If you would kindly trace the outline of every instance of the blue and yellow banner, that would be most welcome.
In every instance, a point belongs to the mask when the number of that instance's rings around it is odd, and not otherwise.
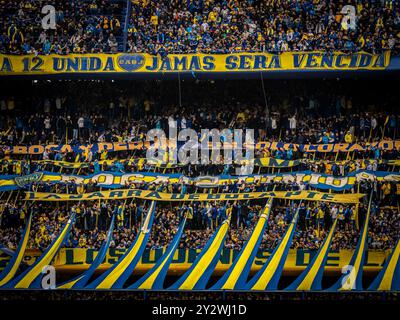
[[[255,174],[240,176],[223,175],[215,176],[208,176],[190,177],[179,174],[169,174],[146,172],[125,173],[106,171],[84,176],[76,175],[47,172],[36,172],[32,174],[19,176],[17,175],[0,175],[0,191],[8,191],[20,189],[28,189],[32,183],[44,182],[49,184],[64,183],[86,184],[95,183],[100,187],[107,189],[114,189],[128,187],[132,184],[151,184],[155,186],[169,184],[182,184],[193,185],[199,188],[212,188],[221,186],[238,184],[257,185],[268,183],[279,183],[288,184],[307,185],[317,189],[338,191],[351,190],[356,182],[376,180],[382,182],[392,182],[396,183],[400,182],[400,172],[382,171],[359,170],[350,173],[346,176],[336,176],[320,173],[315,173],[311,171],[302,171],[281,173],[259,174]]]
[[[372,283],[368,289],[372,291],[378,290],[379,291],[400,291],[400,237],[396,244],[396,245],[393,249],[391,254],[387,260],[384,266],[376,278]]]
[[[317,290],[322,290],[322,279],[325,265],[333,237],[336,228],[338,217],[337,217],[332,225],[330,230],[318,252],[306,269],[302,273],[293,283],[286,288],[287,291],[292,290],[302,291]]]
[[[371,54],[364,52],[360,52],[352,54],[347,54],[340,52],[331,53],[316,51],[314,52],[285,52],[280,54],[260,53],[205,54],[170,54],[164,57],[140,53],[99,54],[39,55],[0,55],[0,75],[28,75],[90,73],[111,74],[122,73],[126,74],[133,73],[146,74],[187,72],[212,73],[216,72],[225,73],[287,71],[330,70],[342,71],[351,70],[385,70],[390,64],[390,50],[380,54]]]
[[[38,260],[26,270],[21,274],[16,277],[4,285],[5,288],[25,289],[30,288],[38,289],[41,288],[42,271],[44,267],[50,265],[53,260],[68,237],[71,228],[74,222],[75,217],[75,213],[72,213],[70,217],[62,229],[60,233],[49,246],[47,250],[42,254]]]
[[[184,164],[175,164],[167,162],[157,161],[150,161],[145,158],[117,159],[102,160],[95,162],[72,162],[52,160],[18,160],[7,158],[1,160],[0,164],[4,166],[11,166],[23,168],[26,165],[36,165],[36,171],[46,171],[48,168],[57,167],[64,169],[77,169],[92,168],[94,169],[97,164],[100,167],[104,165],[112,169],[120,169],[122,165],[136,166],[140,168],[148,167],[162,169],[173,169],[185,166]],[[307,165],[314,164],[325,164],[331,171],[333,165],[353,166],[354,167],[360,166],[361,169],[365,169],[368,166],[380,165],[395,166],[400,166],[400,160],[372,159],[340,160],[336,161],[332,161],[308,159],[286,160],[269,157],[264,158],[257,158],[252,161],[233,161],[233,165],[253,164],[254,166],[272,168],[292,168],[303,164]]]
[[[58,289],[71,289],[69,288],[79,289],[84,288],[91,278],[99,266],[99,265],[103,263],[105,257],[110,245],[113,235],[115,219],[115,215],[113,215],[108,232],[106,238],[96,256],[95,260],[91,263],[89,268],[82,274],[76,277],[75,278],[57,286]]]
[[[208,241],[197,258],[186,272],[172,285],[167,289],[174,290],[202,290],[206,289],[207,284],[215,269],[219,260],[221,252],[223,248],[225,239],[230,225],[231,215],[229,215],[227,219],[223,221],[221,225],[214,234]]]
[[[372,191],[371,193],[368,208],[363,227],[361,230],[355,251],[349,263],[342,272],[343,274],[334,285],[330,287],[327,291],[359,291],[363,290],[362,278],[364,265],[365,263],[365,258],[367,251],[368,241],[367,243],[368,235],[368,230],[371,212],[372,200]]]
[[[186,215],[181,221],[177,231],[175,235],[167,249],[161,258],[157,262],[151,270],[133,284],[127,288],[129,289],[135,289],[158,290],[163,289],[164,281],[171,263],[173,259],[174,254],[178,247],[187,221]]]
[[[250,237],[247,241],[236,259],[229,269],[210,289],[213,290],[225,290],[242,289],[247,280],[251,267],[264,233],[265,229],[268,225],[268,221],[273,201],[273,199],[269,199],[264,209],[263,209]]]
[[[8,263],[6,267],[0,274],[0,287],[6,285],[16,274],[25,254],[25,251],[27,246],[31,228],[32,218],[32,214],[30,214],[20,241],[17,249],[14,253],[11,259]]]
[[[249,290],[277,290],[279,281],[285,265],[285,263],[290,255],[289,256],[289,252],[293,237],[296,229],[299,213],[300,203],[295,215],[294,216],[285,233],[275,249],[255,275],[254,275],[244,287],[244,289]]]
[[[112,267],[92,282],[85,287],[91,289],[122,289],[126,281],[132,273],[138,263],[139,262],[147,243],[153,223],[155,212],[156,202],[152,201],[150,205],[145,219],[138,235],[135,240],[124,255]]]
[[[98,251],[94,249],[78,248],[61,248],[52,263],[58,272],[65,274],[71,273],[76,274],[82,273],[89,269],[96,259]],[[285,256],[284,265],[282,269],[283,275],[299,275],[310,263],[317,253],[317,250],[305,249],[289,249]],[[170,266],[168,270],[168,275],[181,275],[187,271],[202,251],[202,248],[178,248],[174,253]],[[348,265],[354,252],[354,249],[348,249],[332,250],[328,251],[328,256],[324,271],[328,275],[340,275],[343,266]],[[373,275],[378,273],[389,259],[393,249],[368,249],[364,269],[364,274]],[[150,271],[160,260],[163,255],[166,251],[167,247],[153,249],[145,249],[141,258],[134,271],[138,275],[143,275]],[[223,248],[216,266],[214,270],[214,275],[223,275],[230,267],[240,252],[239,250],[227,248]],[[110,247],[107,251],[105,258],[95,272],[104,272],[116,263],[124,254],[129,249],[123,248]],[[259,248],[251,267],[251,274],[257,273],[274,254],[275,249],[265,249]],[[39,249],[26,249],[22,264],[28,266],[33,265],[40,257],[42,253]],[[12,256],[0,251],[0,270],[4,269],[11,259]]]
[[[340,203],[358,203],[360,198],[365,194],[354,193],[340,194],[328,193],[324,193],[316,191],[281,191],[259,192],[229,193],[196,193],[192,194],[168,193],[148,190],[132,189],[119,189],[112,191],[100,191],[82,194],[64,194],[54,193],[32,192],[26,192],[25,200],[30,201],[70,201],[113,200],[118,200],[132,198],[137,198],[152,201],[218,201],[251,200],[270,198],[274,198],[295,200],[322,201]]]
[[[115,152],[146,149],[154,146],[158,146],[162,149],[167,149],[170,144],[167,138],[165,145],[155,144],[148,141],[124,142],[102,142],[90,144],[75,145],[61,144],[36,145],[24,146],[25,145],[16,146],[0,145],[6,155],[13,154],[19,154],[42,155],[46,150],[50,152],[54,151],[63,153],[74,152],[78,154],[87,153],[91,150],[94,155],[96,152],[100,153],[105,150],[109,152]],[[272,151],[281,149],[286,150],[292,149],[295,151],[310,153],[329,153],[352,152],[356,151],[363,152],[378,148],[382,150],[392,150],[400,148],[400,140],[383,140],[376,142],[369,142],[361,144],[355,143],[341,143],[319,144],[297,144],[291,143],[263,141],[247,146],[249,148],[253,148],[257,150],[268,150]],[[234,143],[230,144],[226,143],[215,143],[214,147],[218,147],[222,150],[225,148],[229,149],[238,146]],[[247,143],[243,143],[243,148],[245,148]],[[209,146],[212,147],[213,145],[210,141]],[[171,144],[174,146],[175,142]]]

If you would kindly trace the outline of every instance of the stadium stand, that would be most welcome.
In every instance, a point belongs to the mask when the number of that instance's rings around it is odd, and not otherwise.
[[[396,0],[373,1],[346,1],[346,5],[354,5],[359,15],[357,30],[342,30],[341,26],[343,1],[320,0],[316,1],[268,1],[252,0],[242,1],[232,0],[228,1],[178,0],[171,1],[135,0],[105,0],[61,1],[57,2],[56,15],[57,30],[42,30],[39,23],[42,6],[46,1],[2,1],[0,6],[2,34],[0,38],[0,52],[16,54],[51,54],[118,52],[146,52],[163,56],[173,53],[194,53],[268,52],[277,53],[288,51],[309,51],[322,50],[326,52],[341,51],[349,53],[361,51],[376,53],[385,50],[399,51],[400,13],[400,4]]]
[[[56,29],[44,29],[41,23],[44,0],[0,1],[0,226],[0,299],[16,299],[13,292],[6,298],[2,289],[32,289],[22,295],[43,297],[32,290],[40,288],[41,268],[50,263],[57,267],[57,291],[48,295],[48,299],[138,299],[261,299],[281,300],[285,291],[290,299],[368,299],[370,292],[386,291],[371,297],[378,300],[395,300],[391,293],[400,291],[400,170],[400,115],[398,111],[400,56],[400,1],[390,0],[219,0],[61,0],[56,2]],[[203,163],[203,154],[196,154],[197,163],[174,163],[170,154],[155,160],[149,156],[148,132],[153,128],[165,131],[193,129],[198,148],[205,139],[201,129],[219,129],[218,143],[225,143],[234,130],[254,130],[254,157],[227,162],[228,155],[219,153],[213,163]],[[343,266],[354,266],[353,287],[345,287]],[[348,5],[356,9],[357,28],[343,24],[349,12]],[[98,290],[127,290],[127,295],[109,292]],[[307,291],[320,292],[321,296],[309,297]],[[354,295],[342,295],[341,290],[353,291]],[[222,150],[210,148],[208,156]],[[176,142],[180,149],[186,140]],[[74,295],[64,288],[77,290]]]

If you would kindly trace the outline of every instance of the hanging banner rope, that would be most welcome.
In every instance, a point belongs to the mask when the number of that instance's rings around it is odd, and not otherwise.
[[[376,278],[372,283],[368,289],[372,291],[400,291],[400,239],[398,239],[397,243],[391,254],[387,260],[384,266]]]
[[[0,287],[4,285],[14,277],[17,272],[22,260],[24,256],[30,233],[31,227],[32,218],[32,214],[30,214],[20,241],[17,250],[13,254],[12,258],[8,263],[6,267],[0,274]]]
[[[95,260],[91,264],[88,270],[83,273],[77,277],[57,287],[59,289],[71,289],[69,288],[80,289],[84,287],[93,275],[96,270],[101,263],[103,263],[105,257],[109,248],[112,238],[114,229],[115,215],[113,215],[108,232],[106,238],[97,254]]]
[[[335,230],[337,225],[338,217],[334,221],[329,233],[325,239],[322,245],[313,259],[305,270],[298,277],[294,282],[285,289],[286,291],[293,290],[301,291],[318,290],[322,290],[322,280],[324,269]]]
[[[279,280],[291,245],[293,236],[296,229],[299,213],[301,202],[300,203],[297,210],[292,220],[283,237],[279,243],[265,263],[262,267],[254,276],[244,287],[245,290],[277,290]]]
[[[358,241],[357,246],[347,268],[345,268],[344,273],[335,284],[325,291],[348,291],[352,290],[359,291],[363,289],[362,283],[363,265],[364,267],[366,248],[367,250],[367,245],[368,227],[371,209],[372,201],[372,191],[371,193],[368,208],[363,227]]]
[[[182,220],[178,228],[177,232],[171,242],[171,243],[161,258],[157,262],[152,269],[148,272],[136,282],[132,285],[127,288],[129,289],[136,289],[159,290],[163,289],[164,281],[169,267],[173,258],[175,252],[179,245],[182,234],[187,220],[186,215]]]
[[[153,222],[156,205],[156,201],[152,201],[142,227],[136,239],[127,251],[118,261],[118,262],[87,286],[88,289],[122,289],[126,281],[132,273],[142,255],[148,241]]]
[[[229,215],[227,219],[223,222],[214,235],[210,238],[205,246],[188,271],[180,277],[180,279],[167,289],[172,290],[200,290],[205,289],[209,279],[211,276],[218,262],[230,224],[231,215]]]
[[[250,237],[234,262],[228,270],[218,282],[211,287],[212,290],[217,290],[221,289],[226,290],[241,289],[247,281],[247,278],[255,256],[258,250],[265,229],[268,224],[268,220],[272,205],[273,199],[269,199],[265,207],[261,213],[258,221]]]
[[[73,223],[75,219],[75,213],[72,213],[66,224],[64,226],[61,232],[55,240],[51,244],[47,250],[43,253],[37,261],[20,275],[6,284],[4,287],[7,288],[21,288],[25,289],[29,288],[33,289],[37,289],[41,288],[42,271],[44,267],[50,265],[53,259],[57,254],[60,249],[66,240],[68,236]]]

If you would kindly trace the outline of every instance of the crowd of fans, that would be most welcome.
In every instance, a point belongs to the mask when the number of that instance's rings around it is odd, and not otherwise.
[[[374,141],[398,139],[400,126],[396,81],[388,83],[327,80],[304,84],[300,81],[269,82],[266,100],[255,81],[233,81],[211,82],[194,80],[190,82],[182,82],[179,91],[175,82],[118,83],[114,85],[109,82],[73,81],[29,84],[27,91],[16,92],[12,87],[0,96],[0,172],[5,175],[23,175],[40,171],[62,172],[66,174],[85,175],[102,171],[127,172],[150,171],[155,172],[180,173],[193,178],[205,175],[233,174],[231,166],[217,165],[179,166],[169,169],[144,163],[138,160],[145,157],[145,150],[114,152],[58,152],[46,150],[42,155],[15,155],[8,152],[8,146],[54,143],[76,145],[97,142],[142,141],[150,128],[168,129],[172,125],[179,129],[226,128],[255,128],[257,141],[276,141],[304,143],[356,142],[362,144]],[[104,241],[112,216],[116,218],[111,247],[121,249],[129,247],[137,236],[149,205],[138,200],[116,201],[83,201],[79,203],[65,203],[23,202],[22,195],[25,190],[48,192],[78,194],[100,190],[95,180],[82,185],[73,179],[63,182],[35,182],[27,184],[23,190],[0,194],[1,215],[0,242],[11,249],[16,247],[23,227],[29,214],[34,214],[29,248],[45,250],[57,234],[71,212],[76,212],[76,219],[65,247],[99,249]],[[183,216],[188,214],[188,221],[179,244],[180,248],[201,249],[225,219],[231,215],[230,227],[224,245],[228,249],[240,250],[250,235],[265,203],[260,199],[255,201],[231,203],[209,202],[195,202],[180,206],[168,203],[158,203],[154,223],[146,249],[165,248],[171,241]],[[366,213],[366,204],[364,199],[358,207],[344,204],[305,203],[300,206],[298,223],[292,242],[292,248],[315,250],[320,247],[336,217],[338,222],[331,249],[355,249]],[[398,166],[386,161],[399,159],[399,151],[371,148],[366,152],[315,153],[309,154],[290,148],[275,150],[260,150],[255,156],[299,161],[296,166],[287,168],[255,168],[257,173],[286,172],[304,170],[344,176],[359,169],[397,171]],[[373,211],[369,222],[368,247],[372,249],[387,249],[393,247],[399,236],[399,222],[397,184],[383,181],[363,179],[356,182],[352,190],[345,191],[373,194]],[[311,190],[310,184],[293,182],[248,183],[238,182],[211,188],[199,188],[195,184],[179,181],[175,183],[128,183],[121,187],[161,191],[172,193],[280,191]],[[296,211],[296,205],[287,201],[275,200],[260,246],[260,250],[273,250],[282,237]],[[67,168],[47,163],[42,160],[53,160],[84,163],[80,168]],[[394,93],[382,100],[382,91]]]
[[[89,202],[73,205],[69,208],[64,204],[57,205],[41,203],[31,205],[23,204],[6,204],[2,209],[0,220],[0,234],[3,245],[15,250],[22,230],[30,213],[33,218],[28,247],[44,251],[59,233],[70,212],[76,212],[76,219],[70,235],[65,244],[68,248],[90,248],[98,250],[103,243],[113,215],[115,215],[115,225],[110,248],[127,249],[138,234],[148,210],[148,204],[134,201],[127,204],[111,201]],[[149,249],[167,248],[176,232],[180,221],[186,214],[187,222],[178,248],[201,249],[223,221],[230,217],[230,226],[224,247],[228,249],[240,250],[250,236],[263,206],[242,201],[231,204],[213,203],[196,203],[185,205],[157,204],[154,221],[147,247]],[[271,250],[276,247],[298,209],[299,216],[296,230],[292,243],[292,248],[314,250],[320,247],[335,219],[339,219],[332,244],[332,250],[345,249],[355,249],[366,214],[366,205],[361,204],[359,208],[349,205],[318,203],[302,203],[299,207],[277,199],[268,219],[268,224],[262,238],[259,250]],[[392,207],[380,208],[373,206],[369,223],[368,246],[372,249],[387,249],[393,247],[400,234],[400,213]]]
[[[143,141],[149,129],[163,129],[168,136],[169,128],[185,129],[190,128],[195,130],[201,135],[200,129],[254,129],[255,141],[279,141],[303,144],[312,143],[355,142],[360,143],[399,138],[400,120],[395,110],[397,106],[396,95],[390,96],[382,101],[380,92],[391,89],[379,83],[354,83],[331,81],[313,82],[313,86],[296,81],[269,84],[267,107],[257,81],[240,82],[230,81],[216,83],[204,81],[200,82],[183,83],[180,94],[176,89],[176,83],[147,82],[138,84],[82,81],[62,81],[54,83],[45,82],[32,85],[26,92],[17,92],[12,87],[6,94],[0,95],[0,141],[1,145],[70,144],[80,144],[102,142],[122,142]],[[294,158],[294,153],[276,154],[278,158]],[[281,85],[285,86],[285,93],[281,89]],[[177,101],[180,95],[181,104]]]
[[[236,52],[266,52],[278,53],[289,51],[300,51],[321,50],[330,52],[340,50],[349,53],[362,50],[375,53],[390,49],[397,50],[399,45],[400,15],[398,1],[331,1],[327,0],[311,1],[259,1],[255,0],[239,1],[235,0],[215,1],[194,0],[190,1],[148,1],[132,0],[132,8],[128,26],[128,52],[145,52],[161,54],[195,52],[227,53]],[[346,5],[354,5],[355,25],[347,25],[345,16],[349,14],[349,9],[342,8]]]
[[[256,141],[282,142],[302,144],[365,143],[399,139],[400,117],[398,110],[398,81],[389,84],[336,80],[268,82],[202,81],[195,79],[161,84],[157,81],[134,82],[82,81],[36,81],[15,87],[3,82],[0,97],[0,174],[20,176],[42,171],[85,175],[102,171],[129,172],[162,170],[139,160],[145,157],[145,149],[119,152],[62,152],[46,150],[41,156],[11,155],[8,147],[20,145],[68,144],[75,146],[100,142],[143,142],[149,129],[193,129],[200,133],[202,128],[254,129]],[[0,54],[38,55],[83,53],[150,53],[165,58],[168,54],[185,53],[267,52],[278,54],[291,51],[358,52],[381,53],[389,49],[394,56],[400,54],[400,6],[397,0],[301,0],[295,1],[273,0],[129,0],[62,0],[55,3],[55,28],[44,29],[42,7],[49,3],[41,0],[0,1]],[[149,202],[136,199],[72,202],[25,202],[20,195],[26,190],[58,193],[79,194],[101,190],[95,181],[80,185],[73,178],[65,182],[32,182],[19,191],[0,193],[0,245],[16,250],[29,215],[33,219],[27,248],[45,251],[60,232],[72,213],[77,215],[63,247],[99,250],[104,243],[111,221],[115,219],[110,248],[128,249],[139,233],[149,209]],[[254,201],[170,203],[157,203],[154,219],[146,249],[165,249],[171,242],[183,218],[187,220],[178,248],[197,250],[202,248],[226,219],[230,223],[223,249],[241,250],[253,232],[266,200],[258,199]],[[273,252],[297,213],[298,220],[290,248],[315,251],[320,248],[333,223],[338,221],[331,245],[332,250],[355,249],[367,214],[367,197],[358,204],[315,202],[298,202],[275,199],[258,250]],[[294,169],[344,176],[361,169],[373,171],[397,170],[398,166],[387,161],[400,159],[399,149],[385,150],[373,146],[362,152],[310,154],[291,147],[274,150],[263,149],[256,152],[256,157],[299,161]],[[397,183],[366,179],[357,181],[349,192],[359,192],[373,196],[367,239],[368,249],[391,250],[400,236],[400,218]],[[233,183],[218,187],[199,189],[195,183],[128,183],[122,187],[173,193],[291,191],[313,189],[303,182]],[[168,170],[193,177],[233,173],[234,166],[225,166],[221,156],[219,165],[176,166]],[[70,169],[36,160],[50,160],[85,163],[82,168]],[[257,167],[258,173],[274,173],[276,169]],[[282,172],[290,172],[293,168],[282,168]]]
[[[89,53],[126,51],[165,55],[171,53],[184,53],[203,52],[207,53],[260,52],[280,53],[287,51],[302,51],[319,50],[330,52],[339,50],[349,53],[363,50],[374,54],[386,50],[399,51],[400,7],[396,0],[366,1],[353,0],[347,1],[318,0],[280,1],[250,0],[241,1],[233,0],[216,1],[212,0],[134,0],[130,2],[115,0],[56,1],[55,8],[56,25],[54,29],[43,30],[42,20],[45,16],[41,11],[46,2],[39,0],[34,1],[3,1],[0,5],[0,52],[16,54],[32,53],[39,54],[48,54]]]
[[[44,29],[42,24],[45,14],[41,13],[43,6],[50,4],[45,1],[40,0],[30,1],[3,1],[0,5],[0,52],[14,54],[55,54],[117,52],[119,43],[121,40],[123,28],[121,24],[122,13],[125,3],[124,1],[86,0],[68,0],[58,1],[54,6],[55,10],[55,29],[51,28]]]

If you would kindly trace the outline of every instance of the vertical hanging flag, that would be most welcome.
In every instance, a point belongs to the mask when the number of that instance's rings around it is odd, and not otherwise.
[[[72,214],[59,235],[51,244],[47,250],[35,261],[35,263],[26,270],[20,275],[6,284],[4,287],[7,288],[28,288],[37,289],[41,288],[42,271],[44,267],[50,265],[53,259],[56,255],[66,240],[75,218],[75,213]]]
[[[20,241],[17,249],[14,253],[11,259],[8,263],[6,267],[0,274],[0,287],[4,285],[14,277],[17,272],[25,253],[25,250],[28,242],[31,226],[32,218],[32,214],[30,214]]]
[[[375,280],[373,281],[368,290],[373,291],[400,291],[400,239],[398,239],[397,243],[391,254],[385,263],[384,267],[379,273]]]
[[[182,220],[174,237],[169,246],[165,252],[162,256],[157,262],[152,269],[148,271],[145,275],[132,285],[127,288],[129,289],[149,289],[158,290],[163,289],[164,280],[167,274],[168,269],[173,258],[175,252],[180,242],[181,237],[186,223],[186,215]]]
[[[296,229],[301,201],[299,206],[294,216],[283,237],[263,266],[245,286],[244,289],[249,290],[277,290],[280,277],[288,254],[292,241],[293,236]]]
[[[156,202],[152,201],[141,230],[135,240],[125,254],[116,263],[100,276],[88,285],[85,287],[89,289],[122,289],[126,281],[132,273],[141,258],[149,237],[153,222]]]
[[[201,290],[205,288],[218,262],[224,242],[229,227],[231,215],[229,215],[227,219],[223,222],[214,235],[208,241],[206,245],[188,270],[180,277],[180,279],[167,289],[172,290]]]
[[[103,261],[105,257],[111,242],[114,228],[115,215],[113,215],[108,232],[106,238],[96,256],[95,260],[91,264],[89,268],[84,273],[65,283],[57,287],[59,289],[68,289],[72,288],[76,289],[80,289],[84,287],[93,275],[95,271],[98,267]]]
[[[286,291],[291,290],[303,291],[316,290],[322,290],[322,280],[324,269],[328,255],[333,236],[337,223],[338,218],[336,218],[330,230],[330,231],[322,245],[313,259],[307,267],[294,282],[285,289]]]
[[[261,213],[258,221],[254,228],[253,232],[241,251],[238,256],[228,270],[216,284],[211,287],[212,290],[216,290],[223,289],[223,290],[242,289],[246,282],[255,256],[261,242],[264,231],[268,223],[268,219],[273,201],[271,197],[268,201],[265,207]]]
[[[367,247],[367,243],[368,227],[370,215],[372,200],[372,194],[371,192],[367,213],[363,227],[358,241],[357,246],[351,259],[348,266],[343,270],[348,272],[343,274],[335,284],[325,291],[350,291],[352,290],[359,291],[363,289],[362,283],[363,265],[364,267],[365,254]]]

